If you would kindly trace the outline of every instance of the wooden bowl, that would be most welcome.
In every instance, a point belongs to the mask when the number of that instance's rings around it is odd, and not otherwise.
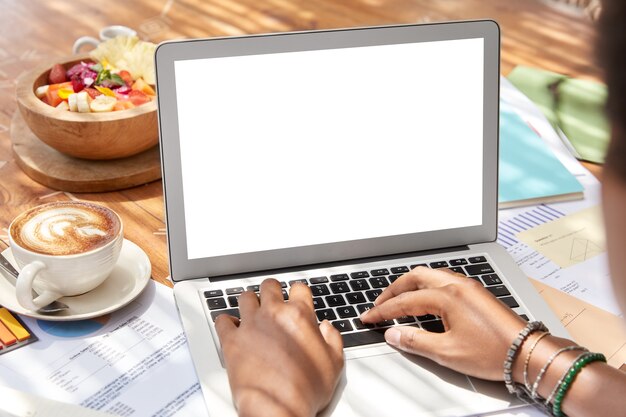
[[[157,108],[156,101],[140,105],[132,109],[103,113],[79,113],[58,109],[43,102],[35,95],[36,87],[48,84],[48,75],[53,64],[60,63],[67,69],[83,60],[88,60],[88,56],[75,56],[70,58],[57,60],[42,65],[24,74],[18,79],[16,91],[18,107],[24,119],[31,130],[39,139],[60,152],[74,157],[95,160],[107,160],[128,157],[149,149],[158,143]]]

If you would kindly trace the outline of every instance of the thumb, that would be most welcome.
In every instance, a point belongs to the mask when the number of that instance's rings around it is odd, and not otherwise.
[[[325,320],[320,323],[319,328],[322,335],[325,341],[331,348],[335,356],[339,359],[343,359],[343,340],[339,332],[332,326],[328,320]]]
[[[401,326],[388,329],[385,333],[385,339],[388,344],[396,348],[405,352],[425,357],[433,360],[436,354],[441,348],[441,339],[446,334],[435,333],[431,332],[411,326]]]

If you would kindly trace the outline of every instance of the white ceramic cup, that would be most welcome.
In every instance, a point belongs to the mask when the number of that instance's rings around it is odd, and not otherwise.
[[[137,32],[131,28],[125,26],[119,25],[114,25],[110,26],[107,26],[101,29],[99,33],[99,39],[94,38],[89,36],[85,36],[78,38],[75,42],[73,46],[73,54],[78,54],[83,46],[89,45],[95,47],[101,42],[114,38],[118,36],[136,36]]]
[[[20,305],[28,310],[35,311],[62,297],[79,295],[91,291],[102,283],[111,273],[119,257],[123,243],[123,226],[119,215],[106,207],[119,221],[119,231],[115,237],[105,245],[89,251],[67,255],[53,255],[34,252],[19,245],[13,238],[11,230],[19,216],[9,225],[9,244],[14,258],[20,270],[16,287],[16,298]],[[40,295],[33,300],[32,292],[33,288]]]

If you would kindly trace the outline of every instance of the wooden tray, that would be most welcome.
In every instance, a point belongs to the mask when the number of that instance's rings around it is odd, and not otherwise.
[[[161,178],[160,158],[158,145],[134,156],[120,159],[97,161],[74,158],[61,153],[47,145],[37,138],[27,126],[19,111],[16,111],[12,120],[10,133],[13,152],[17,163],[24,172],[32,179],[52,189],[71,192],[105,192],[119,190],[140,185],[157,180]]]

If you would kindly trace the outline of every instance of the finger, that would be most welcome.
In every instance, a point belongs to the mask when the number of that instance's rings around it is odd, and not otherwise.
[[[331,348],[331,349],[339,360],[343,357],[343,341],[340,333],[328,320],[324,320],[319,324],[320,331],[325,341]]]
[[[244,320],[253,315],[259,308],[259,301],[257,296],[254,292],[250,291],[245,291],[239,296],[238,301],[241,319]]]
[[[312,294],[310,289],[307,285],[298,282],[293,284],[290,289],[289,298],[289,303],[301,303],[313,312],[313,303]]]
[[[443,308],[442,304],[443,296],[439,289],[425,289],[403,293],[380,304],[378,304],[371,309],[363,313],[360,317],[363,323],[375,323],[404,316],[418,316],[426,314],[431,314],[440,315]]]
[[[437,288],[448,284],[453,280],[458,278],[451,271],[447,270],[431,269],[427,267],[419,266],[408,273],[404,274],[383,291],[379,297],[375,300],[375,304],[380,304],[403,293],[428,288]]]
[[[271,278],[263,281],[260,288],[260,301],[261,305],[268,305],[280,303],[283,303],[282,289],[280,283],[276,280]]]
[[[237,325],[240,321],[235,317],[225,314],[221,314],[216,318],[215,323],[215,327],[219,340],[223,347],[225,341],[229,339],[233,335],[235,330],[237,330]]]
[[[435,359],[438,351],[442,345],[442,338],[446,337],[445,333],[442,334],[430,332],[410,326],[401,326],[388,329],[385,333],[385,339],[387,343],[405,352],[422,356],[431,359]]]

